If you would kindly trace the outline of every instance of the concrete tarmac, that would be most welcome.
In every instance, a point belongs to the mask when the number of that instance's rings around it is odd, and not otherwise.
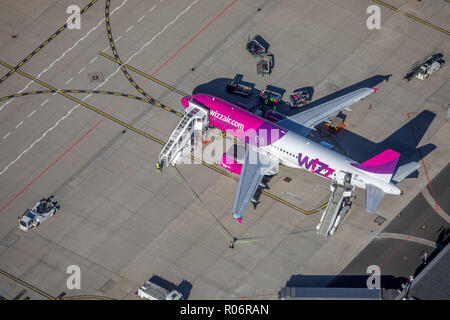
[[[402,78],[410,66],[434,49],[450,56],[450,43],[446,33],[380,4],[382,29],[368,30],[366,9],[375,1],[322,0],[318,1],[252,0],[209,2],[201,0],[183,1],[111,0],[107,11],[107,1],[93,1],[81,16],[81,29],[63,28],[68,16],[66,9],[73,1],[20,1],[1,3],[1,25],[0,60],[16,68],[23,60],[20,70],[58,89],[108,91],[145,98],[137,87],[160,103],[181,112],[180,95],[131,71],[132,83],[118,64],[98,54],[104,52],[184,92],[207,92],[226,97],[224,85],[238,74],[255,87],[255,94],[269,85],[284,92],[283,100],[297,88],[313,88],[313,102],[320,102],[361,86],[377,86],[380,90],[346,110],[345,131],[333,138],[340,144],[334,148],[364,161],[388,145],[404,147],[405,159],[422,161],[417,176],[399,183],[405,194],[401,197],[386,196],[374,216],[364,211],[364,194],[359,190],[353,209],[332,237],[325,238],[314,233],[321,214],[319,208],[329,197],[328,182],[305,172],[283,167],[269,183],[271,196],[262,195],[257,209],[248,208],[243,224],[236,223],[231,214],[237,181],[202,165],[183,165],[178,168],[188,184],[172,169],[157,175],[154,167],[162,146],[86,108],[58,93],[34,93],[48,88],[14,71],[0,85],[0,98],[15,95],[0,102],[0,271],[0,292],[9,287],[6,298],[11,299],[25,287],[31,299],[52,299],[64,292],[66,298],[81,296],[137,300],[136,289],[150,277],[159,277],[178,287],[190,299],[277,299],[276,293],[294,275],[338,275],[371,243],[383,232],[407,232],[415,222],[413,217],[399,219],[400,227],[382,230],[419,195],[416,206],[426,206],[420,196],[427,184],[447,166],[449,155],[449,130],[446,114],[450,97],[450,72],[447,66],[423,82],[417,79],[407,82]],[[177,115],[148,102],[119,95],[69,92],[73,96],[161,141],[166,141],[180,119]],[[56,217],[25,234],[17,229],[17,217],[41,198],[52,194],[62,203]],[[450,30],[448,19],[450,7],[445,2],[400,0],[390,4],[445,30]],[[256,60],[244,49],[248,36],[259,34],[268,42],[276,63],[271,76],[256,76]],[[67,267],[78,265],[81,271],[81,289],[67,289]],[[418,259],[402,252],[409,242],[391,259]],[[445,189],[445,179],[437,179],[435,193]],[[434,229],[442,223],[433,215],[428,224]],[[445,197],[437,195],[444,212],[448,207]],[[2,64],[0,80],[12,70]],[[230,234],[238,239],[234,249],[229,248]],[[406,264],[403,270],[392,272],[400,275],[412,272]],[[381,226],[373,221],[380,215],[387,220]],[[81,10],[91,2],[87,0],[78,2]],[[303,209],[299,211],[276,198]],[[388,244],[379,250],[380,254],[387,252]],[[431,234],[424,239],[435,241]]]

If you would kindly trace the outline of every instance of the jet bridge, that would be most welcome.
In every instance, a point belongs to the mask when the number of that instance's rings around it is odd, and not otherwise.
[[[191,153],[197,141],[196,136],[209,126],[209,109],[197,102],[189,100],[189,105],[186,109],[185,114],[180,121],[162,150],[159,156],[159,163],[161,167],[165,166],[174,166],[180,163],[184,158],[186,156]]]
[[[340,222],[345,216],[350,208],[351,204],[350,197],[351,199],[355,187],[349,183],[351,176],[349,177],[345,173],[346,177],[343,179],[343,183],[339,183],[335,179],[330,186],[331,191],[331,195],[327,206],[323,214],[319,223],[316,228],[318,234],[325,235],[323,236],[333,235]]]

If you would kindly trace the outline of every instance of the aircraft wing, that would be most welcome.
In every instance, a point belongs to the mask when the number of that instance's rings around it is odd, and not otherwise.
[[[375,186],[370,184],[366,184],[366,210],[371,213],[374,213],[376,209],[384,197],[385,195],[384,191],[379,188]]]
[[[352,92],[314,107],[305,111],[299,113],[295,115],[282,120],[277,123],[283,126],[284,122],[292,121],[304,127],[311,129],[334,114],[335,114],[344,109],[349,108],[353,104],[359,101],[378,89],[372,88],[362,88]]]
[[[249,203],[252,199],[265,174],[271,172],[274,167],[278,165],[278,162],[275,162],[262,154],[255,151],[251,146],[246,146],[245,161],[242,167],[241,173],[233,209],[233,215],[240,223],[243,215],[247,209]]]

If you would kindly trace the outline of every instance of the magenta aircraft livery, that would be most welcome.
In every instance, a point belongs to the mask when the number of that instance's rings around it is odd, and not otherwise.
[[[224,167],[240,175],[238,188],[233,210],[233,216],[242,223],[242,217],[261,182],[264,175],[270,175],[278,173],[279,164],[308,171],[332,182],[343,185],[345,184],[366,190],[366,209],[370,212],[374,212],[385,194],[400,195],[404,192],[396,185],[401,179],[394,180],[393,175],[396,169],[400,154],[393,150],[388,149],[363,163],[359,163],[341,154],[334,151],[328,146],[318,143],[306,138],[307,133],[324,120],[355,103],[372,93],[376,92],[377,88],[362,88],[274,123],[217,97],[205,94],[196,94],[182,98],[182,104],[187,112],[193,108],[200,108],[207,111],[209,126],[214,127],[228,133],[232,132],[235,138],[245,145],[245,158],[242,163],[238,163],[224,154],[221,163]],[[288,130],[284,126],[288,121],[297,124],[304,132]],[[406,166],[403,171],[401,176],[405,177],[413,170]],[[251,161],[252,155],[256,155],[256,161]]]

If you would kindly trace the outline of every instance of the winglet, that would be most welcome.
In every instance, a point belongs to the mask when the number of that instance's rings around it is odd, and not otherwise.
[[[240,223],[242,223],[242,218],[236,218],[236,220]]]
[[[376,88],[371,88],[374,90],[374,94],[375,93],[380,89]]]

